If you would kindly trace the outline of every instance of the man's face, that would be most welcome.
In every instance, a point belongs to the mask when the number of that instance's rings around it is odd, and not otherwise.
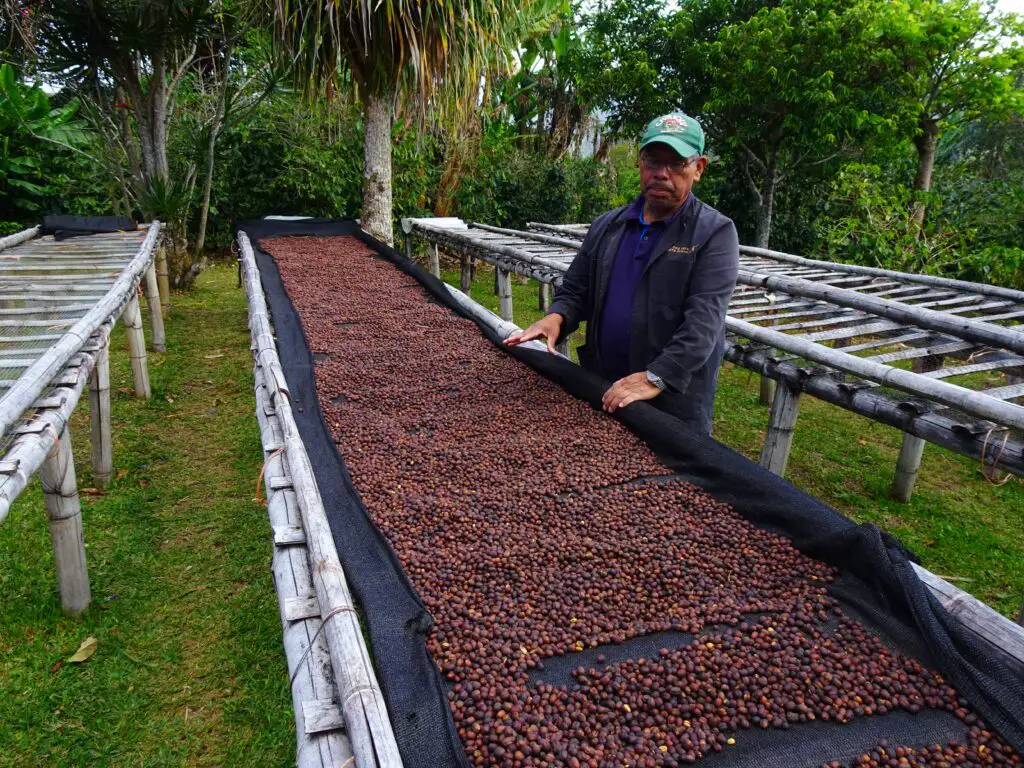
[[[660,208],[673,209],[682,204],[694,183],[699,180],[707,162],[705,157],[684,158],[666,144],[656,142],[650,144],[641,151],[639,164],[641,189],[647,203]]]

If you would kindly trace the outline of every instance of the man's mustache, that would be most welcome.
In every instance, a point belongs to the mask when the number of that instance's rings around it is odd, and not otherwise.
[[[644,187],[644,192],[648,191],[657,190],[663,191],[671,193],[673,191],[672,187],[656,183],[650,183]]]

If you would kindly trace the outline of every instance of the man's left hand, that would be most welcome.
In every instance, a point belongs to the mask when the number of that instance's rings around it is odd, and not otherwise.
[[[612,414],[616,409],[624,407],[635,401],[649,400],[660,394],[662,390],[648,380],[646,372],[642,371],[624,377],[613,383],[603,396],[602,401],[603,410]]]

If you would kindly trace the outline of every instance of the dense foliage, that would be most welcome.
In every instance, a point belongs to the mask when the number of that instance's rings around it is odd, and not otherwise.
[[[391,78],[387,61],[375,75],[398,88],[390,117],[393,215],[448,215],[518,227],[531,220],[586,221],[637,193],[635,140],[650,117],[678,108],[699,116],[708,130],[711,164],[696,193],[736,219],[744,242],[861,263],[933,272],[1024,287],[1024,62],[1020,21],[972,0],[770,0],[612,1],[575,8],[539,1],[503,23],[504,48],[483,48],[460,82],[480,82],[480,90],[425,87],[426,71]],[[0,83],[0,222],[28,223],[46,211],[109,212],[124,210],[176,220],[200,267],[203,246],[227,246],[231,220],[275,213],[367,217],[367,114],[358,93],[373,91],[348,60],[321,57],[289,73],[270,44],[274,17],[264,3],[180,1],[168,6],[175,15],[174,52],[163,57],[182,74],[167,83],[166,172],[146,172],[146,120],[138,103],[151,104],[152,67],[126,71],[80,54],[98,43],[95,30],[75,36],[62,21],[37,32],[35,50],[7,24],[0,35],[10,62]],[[312,77],[294,90],[295,74]]]

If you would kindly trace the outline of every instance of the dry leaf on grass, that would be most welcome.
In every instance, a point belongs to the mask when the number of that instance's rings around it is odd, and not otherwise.
[[[83,641],[76,653],[67,659],[67,663],[82,663],[89,660],[95,653],[98,643],[95,637],[90,636]]]

